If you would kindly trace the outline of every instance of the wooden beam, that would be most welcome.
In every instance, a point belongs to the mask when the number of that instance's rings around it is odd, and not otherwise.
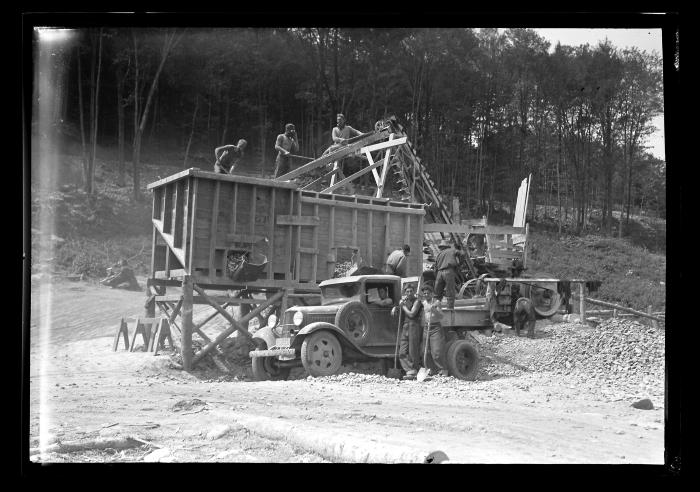
[[[298,194],[297,213],[297,227],[296,248],[295,275],[295,280],[299,281],[301,270],[301,232],[302,234],[300,222],[301,220],[301,211],[302,207],[301,198],[301,193],[300,190]]]
[[[284,277],[285,279],[289,279],[293,276],[292,273],[292,249],[294,229],[291,227],[287,229],[289,235],[288,240],[286,246],[286,267]],[[290,190],[289,197],[289,213],[291,216],[294,212],[294,192]]]
[[[485,234],[487,230],[483,227],[457,224],[435,223],[425,223],[423,226],[423,233],[442,233],[446,234],[450,233],[469,234]]]
[[[313,248],[316,252],[314,254],[312,268],[312,278],[313,282],[317,282],[317,278],[318,256],[319,255],[318,248],[318,241],[319,229],[317,226],[313,231]],[[314,203],[314,216],[318,218],[319,210],[319,205]]]
[[[187,176],[192,176],[198,178],[203,178],[220,181],[237,182],[262,186],[273,186],[277,188],[283,188],[296,189],[296,185],[293,183],[278,182],[273,180],[240,175],[233,175],[217,173],[212,171],[206,171],[193,167],[162,179],[147,185],[147,189],[157,188]]]
[[[320,223],[320,217],[316,216],[283,215],[278,215],[276,221],[277,225],[304,226],[318,226]]]
[[[268,248],[268,256],[267,279],[273,279],[274,275],[274,248],[275,224],[277,220],[275,213],[276,189],[272,187],[271,192],[271,198],[269,216],[268,237],[269,235]]]
[[[220,314],[218,310],[215,310],[215,312],[209,315],[206,319],[195,325],[194,329],[197,330],[201,329],[204,325]],[[229,302],[225,302],[222,306],[224,310],[232,304]]]
[[[258,235],[244,234],[227,234],[226,237],[227,242],[231,243],[232,242],[239,243],[254,244],[264,240],[265,236]]]
[[[402,137],[397,139],[393,139],[394,135],[393,133],[389,135],[389,140],[385,142],[379,143],[372,145],[366,146],[361,149],[364,152],[373,152],[378,150],[387,149],[391,147],[398,146],[406,143],[408,137]]]
[[[330,279],[333,275],[337,258],[337,251],[333,248],[335,248],[335,209],[334,200],[332,200],[330,205],[329,218],[329,240],[328,247],[331,255],[333,255],[331,259],[329,257],[327,275]],[[322,203],[318,199],[315,203]]]
[[[193,309],[193,291],[194,285],[191,276],[186,275],[183,280],[182,289],[183,293],[182,316],[182,331],[181,354],[184,371],[190,371],[192,367],[192,331],[193,323],[192,319]]]
[[[157,229],[165,243],[167,244],[169,248],[181,263],[186,268],[185,262],[184,253],[181,248],[176,248],[173,243],[172,237],[170,234],[164,233],[162,229],[159,226],[156,221],[153,221],[154,227]],[[166,253],[166,263],[168,260],[168,253]]]
[[[350,208],[354,208],[366,210],[371,210],[383,212],[386,212],[389,205],[375,205],[360,203],[356,203],[337,200],[334,204],[334,206],[340,206]],[[391,212],[398,213],[408,213],[418,215],[425,215],[425,211],[421,208],[398,207],[397,205],[396,210],[391,209]],[[317,198],[304,196],[300,199],[304,203],[317,203],[323,205],[329,205],[329,200],[324,198]]]
[[[357,238],[358,239],[357,223],[358,215],[358,210],[353,208],[352,213],[352,222],[351,226],[352,234],[352,243],[356,245],[356,244],[358,244]]]
[[[391,149],[387,148],[383,162],[382,172],[378,186],[376,196],[377,198],[382,197],[383,192],[389,167],[389,162]],[[385,144],[393,143],[394,134],[393,133],[389,137],[389,141]]]
[[[382,165],[382,161],[374,163],[367,167],[365,167],[353,174],[339,181],[334,184],[333,183],[328,187],[321,191],[320,193],[329,193],[338,188],[373,170],[377,167]]]
[[[588,303],[605,307],[613,308],[625,312],[630,313],[636,316],[646,318],[657,322],[661,322],[665,321],[661,318],[653,315],[648,312],[639,311],[623,306],[608,302],[581,296],[584,284],[580,284],[579,291],[579,301],[583,304],[585,310],[585,303]],[[584,319],[583,314],[580,318]]]
[[[373,241],[373,210],[367,210],[368,216],[367,247],[367,254],[368,256],[366,260],[369,266],[373,266],[373,249],[372,245]]]
[[[188,262],[183,264],[184,269],[189,273],[192,273],[193,269],[193,258],[195,246],[195,230],[197,207],[198,185],[199,180],[193,179],[194,183],[192,193],[192,210],[189,227],[190,227],[189,239],[190,243],[189,251],[187,256]]]
[[[338,167],[334,167],[331,171],[326,173],[320,177],[301,188],[303,190],[308,190],[310,189],[317,184],[329,177],[331,177],[335,175],[340,170]]]
[[[208,303],[217,310],[225,319],[231,323],[231,327],[225,330],[221,333],[211,342],[204,347],[196,354],[192,360],[193,363],[197,363],[200,360],[233,332],[238,331],[250,340],[252,339],[252,335],[243,327],[245,323],[257,315],[270,305],[275,303],[284,297],[284,291],[280,291],[265,301],[245,316],[238,321],[233,318],[228,312],[223,309],[216,303],[212,301]],[[207,298],[206,294],[199,286],[195,285],[193,287],[202,297]]]
[[[217,240],[217,236],[218,216],[219,208],[220,186],[221,184],[218,180],[215,185],[213,201],[212,217],[211,217],[209,241],[209,249],[208,268],[210,277],[216,277],[214,261],[215,253],[215,247]]]
[[[369,143],[373,143],[386,137],[385,133],[380,132],[369,135],[358,142],[347,145],[339,148],[335,151],[329,154],[304,165],[277,178],[271,181],[286,181],[306,173],[311,170],[316,168],[338,160],[360,149]]]
[[[192,248],[192,244],[188,244],[188,239],[192,239],[189,233],[189,222],[191,219],[189,215],[191,196],[190,190],[192,182],[192,179],[186,179],[184,186],[184,199],[182,215],[182,242],[183,256],[185,259],[189,257],[189,252]],[[183,268],[187,268],[187,264],[183,264]]]
[[[389,212],[386,212],[385,217],[385,226],[384,249],[384,257],[386,257],[392,250],[390,242],[390,223],[391,221]]]

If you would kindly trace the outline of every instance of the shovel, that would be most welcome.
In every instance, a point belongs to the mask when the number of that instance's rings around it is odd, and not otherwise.
[[[396,343],[395,350],[394,367],[389,369],[387,372],[387,377],[389,378],[400,379],[401,375],[401,371],[397,367],[398,354],[399,346],[399,341],[401,329],[402,312],[400,312],[398,316],[398,322]]]
[[[423,362],[423,367],[421,367],[417,375],[417,381],[422,382],[428,377],[429,373],[429,369],[427,366],[427,357],[429,341],[429,324],[425,332],[425,346]]]

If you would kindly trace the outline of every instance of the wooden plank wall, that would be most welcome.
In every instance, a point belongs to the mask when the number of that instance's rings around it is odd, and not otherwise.
[[[301,216],[318,217],[318,226],[301,227],[301,258],[300,281],[314,280],[319,281],[331,278],[335,263],[350,260],[353,246],[359,249],[366,265],[382,269],[388,253],[409,243],[414,254],[409,257],[409,274],[418,275],[422,267],[422,213],[409,213],[403,208],[383,206],[382,202],[360,198],[355,201],[349,201],[345,199],[327,198],[318,199],[318,195],[306,193],[302,196]]]
[[[358,248],[366,264],[382,270],[387,254],[406,243],[411,246],[413,253],[409,260],[409,275],[418,275],[422,266],[422,238],[423,209],[416,205],[388,206],[388,200],[303,192],[295,189],[267,186],[263,184],[215,179],[199,176],[186,176],[153,188],[154,196],[153,214],[155,230],[153,244],[153,271],[185,270],[188,274],[206,278],[211,283],[227,283],[226,258],[229,249],[250,249],[252,241],[254,254],[266,255],[268,262],[267,280],[321,281],[331,277],[336,262],[350,260],[353,246]],[[169,250],[168,241],[181,249],[184,265]],[[254,263],[262,259],[254,256]]]

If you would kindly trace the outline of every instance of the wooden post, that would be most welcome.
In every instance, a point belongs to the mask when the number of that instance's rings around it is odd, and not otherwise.
[[[192,367],[192,342],[193,320],[192,316],[193,306],[193,288],[194,284],[190,275],[185,275],[182,284],[183,299],[182,306],[182,324],[181,353],[184,371],[190,371]]]
[[[315,251],[313,255],[312,276],[313,282],[317,282],[318,272],[318,260],[319,256],[318,247],[318,239],[319,227],[313,227],[313,247]],[[319,206],[316,202],[314,205],[314,216],[317,217],[319,216]]]
[[[234,319],[231,315],[218,305],[215,301],[211,300],[201,288],[195,285],[193,288],[213,307],[232,325],[221,333],[215,339],[200,350],[194,357],[191,362],[196,363],[232,333],[237,330],[249,340],[252,340],[252,335],[245,329],[243,325],[252,318],[256,316],[268,306],[275,303],[284,296],[284,292],[279,292],[260,304],[253,310],[239,320]]]
[[[615,318],[617,318],[617,309],[613,309],[612,317]]]
[[[581,322],[585,322],[585,298],[584,294],[585,284],[584,282],[580,282],[579,285],[579,304],[580,318]]]
[[[267,279],[274,279],[274,264],[275,260],[274,255],[274,240],[276,219],[275,212],[276,189],[272,187],[271,192],[269,215],[269,225],[268,234],[269,238],[268,247],[268,266]]]

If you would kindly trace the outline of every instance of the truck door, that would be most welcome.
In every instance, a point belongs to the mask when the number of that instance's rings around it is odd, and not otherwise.
[[[400,297],[396,291],[398,287],[384,283],[380,284],[375,284],[367,282],[366,286],[368,297],[368,301],[367,305],[371,318],[371,328],[367,346],[394,346],[396,341],[396,332],[399,321],[397,317],[392,317],[391,312]],[[381,287],[387,287],[388,291],[388,296],[392,301],[392,305],[388,306],[378,306],[372,302],[378,299],[377,290]]]

